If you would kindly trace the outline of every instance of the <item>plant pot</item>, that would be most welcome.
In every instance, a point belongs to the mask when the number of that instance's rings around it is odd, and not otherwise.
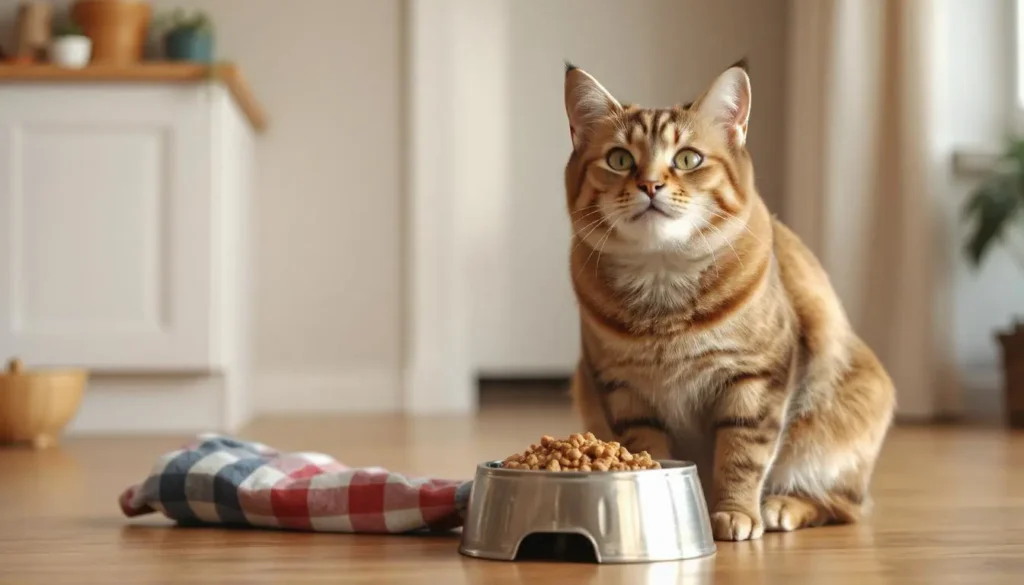
[[[92,45],[91,39],[81,35],[68,35],[55,38],[51,43],[49,54],[52,63],[61,67],[79,69],[88,65],[90,61]]]
[[[138,63],[142,58],[152,11],[149,3],[137,0],[76,0],[71,9],[72,18],[92,41],[92,63],[123,66]]]
[[[1011,332],[996,335],[1002,349],[1004,371],[1004,400],[1006,419],[1010,427],[1024,429],[1024,323],[1018,321]]]
[[[169,60],[184,61],[191,61],[209,63],[213,62],[214,39],[212,34],[189,29],[178,29],[167,34],[164,41],[165,55]]]

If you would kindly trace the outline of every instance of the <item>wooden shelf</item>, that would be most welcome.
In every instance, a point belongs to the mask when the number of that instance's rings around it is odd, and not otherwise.
[[[86,82],[179,82],[194,83],[217,79],[223,82],[256,131],[261,132],[267,127],[267,116],[237,66],[229,63],[212,65],[172,62],[145,62],[131,66],[116,66],[94,65],[81,69],[69,69],[47,64],[15,65],[0,65],[0,83],[23,82],[59,82],[63,83]]]

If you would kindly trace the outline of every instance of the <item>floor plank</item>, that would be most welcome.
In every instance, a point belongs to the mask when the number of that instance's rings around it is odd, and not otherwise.
[[[1024,434],[999,430],[946,427],[907,427],[896,429],[887,444],[875,480],[876,509],[869,521],[857,526],[823,528],[789,534],[768,534],[763,540],[740,544],[720,543],[718,553],[705,561],[619,566],[555,563],[501,563],[464,558],[457,553],[458,537],[388,537],[175,528],[156,515],[130,521],[120,516],[115,498],[125,486],[142,478],[158,455],[181,444],[183,438],[80,438],[68,440],[58,449],[41,452],[0,448],[0,583],[32,585],[59,583],[432,583],[443,584],[474,583],[702,583],[754,585],[784,583],[874,584],[1019,583],[1024,571]],[[475,463],[517,452],[543,434],[566,434],[577,430],[560,405],[532,407],[509,403],[491,404],[479,417],[411,419],[392,417],[280,419],[258,421],[242,434],[281,448],[326,451],[349,465],[379,465],[412,474],[468,479]]]

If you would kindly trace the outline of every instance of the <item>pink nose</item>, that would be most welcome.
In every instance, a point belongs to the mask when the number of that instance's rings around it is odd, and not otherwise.
[[[640,189],[646,193],[650,198],[654,198],[658,190],[664,187],[664,183],[660,183],[655,181],[638,181],[638,185]]]

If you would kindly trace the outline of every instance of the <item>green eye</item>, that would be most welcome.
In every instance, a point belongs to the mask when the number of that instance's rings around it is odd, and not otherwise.
[[[685,170],[693,170],[700,166],[704,160],[702,155],[693,149],[688,148],[684,148],[676,154],[673,161],[676,167]]]
[[[606,161],[609,167],[616,171],[625,171],[634,167],[634,160],[632,154],[627,150],[623,148],[614,148],[607,154]]]

